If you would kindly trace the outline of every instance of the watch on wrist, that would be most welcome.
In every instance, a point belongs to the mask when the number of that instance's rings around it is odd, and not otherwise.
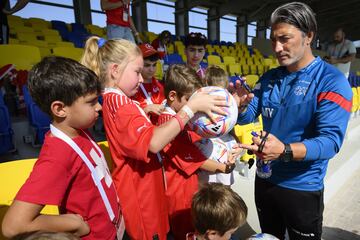
[[[285,146],[285,148],[283,152],[280,157],[280,160],[284,162],[289,162],[293,160],[293,152],[291,148],[290,144],[284,144]]]

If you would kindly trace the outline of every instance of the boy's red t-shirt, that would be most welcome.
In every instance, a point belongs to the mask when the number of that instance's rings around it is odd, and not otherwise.
[[[109,216],[98,189],[95,185],[89,169],[79,156],[69,145],[59,138],[51,136],[49,131],[45,136],[45,140],[38,159],[35,164],[32,172],[16,196],[16,200],[44,205],[58,205],[61,214],[69,213],[81,215],[90,227],[90,233],[82,238],[86,240],[97,239],[115,239],[116,235],[116,229]],[[89,140],[86,135],[82,134],[72,139],[79,146],[98,171],[102,178],[101,182],[114,212],[117,216],[120,212],[115,187],[110,177],[105,165],[101,159],[98,151]]]
[[[171,142],[167,146],[165,150],[161,152],[163,158],[163,162],[165,170],[167,185],[166,195],[168,200],[169,210],[170,224],[172,232],[176,240],[186,239],[186,234],[194,231],[191,219],[191,201],[193,196],[198,189],[198,180],[197,171],[207,159],[193,143],[198,140],[198,136],[194,133],[186,128]],[[159,116],[159,124],[162,124],[170,120],[176,114],[167,107],[165,111]]]

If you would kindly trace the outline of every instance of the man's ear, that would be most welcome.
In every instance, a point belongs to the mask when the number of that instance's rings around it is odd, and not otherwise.
[[[309,45],[310,45],[314,37],[314,32],[309,32],[308,34],[307,32],[306,44]]]
[[[61,101],[55,101],[51,103],[50,109],[53,116],[60,118],[65,118],[67,115],[66,107],[64,103]]]
[[[177,96],[177,95],[176,91],[172,90],[171,90],[168,95],[168,99],[172,102],[174,101]]]
[[[213,240],[217,238],[219,236],[218,231],[214,230],[207,230],[205,234],[205,239],[209,240]]]

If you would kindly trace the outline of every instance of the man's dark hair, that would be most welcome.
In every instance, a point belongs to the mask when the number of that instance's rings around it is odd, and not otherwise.
[[[307,5],[303,3],[299,2],[293,2],[282,5],[276,9],[274,11],[271,16],[270,21],[271,25],[279,23],[286,23],[294,26],[300,30],[305,34],[313,32],[314,36],[314,40],[317,32],[317,24],[314,13],[311,8]]]
[[[35,65],[29,73],[28,85],[29,91],[34,101],[41,109],[43,111],[51,115],[51,105],[53,101],[62,101],[66,106],[70,106],[80,97],[91,93],[95,93],[99,94],[101,91],[101,85],[95,73],[78,62],[74,60],[62,57],[50,56],[52,57],[45,57],[42,61]]]

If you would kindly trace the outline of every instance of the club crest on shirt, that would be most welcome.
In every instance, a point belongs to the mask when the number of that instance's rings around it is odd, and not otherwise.
[[[154,93],[159,92],[159,90],[158,86],[154,86],[152,90]]]
[[[297,86],[294,91],[294,94],[298,96],[303,95],[305,96],[307,91],[308,87],[305,87]]]

